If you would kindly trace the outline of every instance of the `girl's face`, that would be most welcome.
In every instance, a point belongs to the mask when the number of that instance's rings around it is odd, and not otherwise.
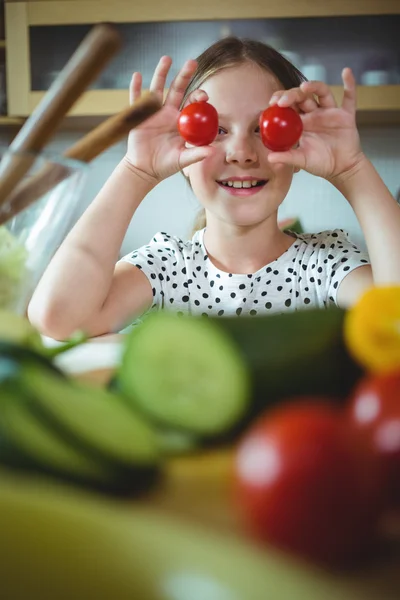
[[[243,63],[242,65],[223,69],[207,79],[200,87],[209,95],[209,101],[217,110],[219,117],[219,133],[212,145],[215,149],[212,156],[185,169],[185,174],[189,177],[193,192],[206,210],[209,218],[213,215],[218,219],[239,226],[246,226],[258,224],[273,216],[289,190],[293,174],[293,167],[280,164],[270,165],[267,159],[269,151],[262,143],[258,123],[261,112],[266,108],[273,93],[282,87],[275,77],[253,63]]]

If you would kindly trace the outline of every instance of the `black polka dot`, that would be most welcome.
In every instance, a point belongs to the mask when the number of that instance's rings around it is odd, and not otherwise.
[[[182,297],[182,301],[186,303],[187,302],[189,301],[189,296],[186,295]]]

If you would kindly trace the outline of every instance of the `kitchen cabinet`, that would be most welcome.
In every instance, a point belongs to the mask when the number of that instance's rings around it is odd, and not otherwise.
[[[360,122],[379,123],[400,123],[400,56],[398,52],[398,32],[400,28],[400,2],[396,0],[334,0],[324,4],[318,0],[282,0],[278,3],[265,0],[234,1],[230,0],[203,0],[200,4],[174,0],[131,1],[127,0],[33,0],[28,2],[6,2],[5,7],[8,115],[13,118],[26,117],[34,110],[52,81],[92,25],[102,21],[114,22],[121,31],[125,41],[124,49],[99,79],[71,110],[70,116],[103,116],[115,113],[127,104],[127,89],[131,72],[140,69],[148,80],[160,54],[171,53],[177,68],[185,58],[196,55],[219,37],[231,31],[236,35],[249,32],[248,36],[267,40],[290,40],[292,50],[326,59],[332,79],[328,81],[339,100],[341,96],[340,67],[332,62],[334,56],[345,67],[350,58],[359,70],[368,67],[361,65],[369,51],[383,55],[386,50],[391,78],[386,85],[358,86],[358,115]]]

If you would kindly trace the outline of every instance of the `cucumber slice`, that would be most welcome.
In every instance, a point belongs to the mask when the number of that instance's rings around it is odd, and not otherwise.
[[[20,373],[18,383],[22,390],[32,398],[32,410],[36,409],[43,419],[62,436],[74,443],[79,448],[115,468],[125,468],[153,466],[158,463],[159,453],[155,434],[149,425],[127,408],[116,395],[103,389],[63,380],[52,373],[37,369],[28,364]]]
[[[8,341],[0,340],[0,384],[4,381],[11,377],[15,377],[19,371],[28,363],[42,369],[52,372],[65,381],[66,377],[64,373],[44,355],[26,347]]]
[[[17,397],[8,391],[2,389],[0,404],[0,458],[4,464],[39,470],[93,483],[107,484],[113,476],[92,459],[86,456],[68,444],[56,434],[47,428],[45,423],[32,414],[27,406],[27,399]]]
[[[118,378],[122,393],[129,398],[134,406],[138,407],[158,423],[205,436],[214,436],[231,428],[242,416],[246,410],[249,399],[249,378],[241,356],[234,342],[213,324],[204,318],[182,317],[166,311],[151,314],[138,328],[128,334]]]

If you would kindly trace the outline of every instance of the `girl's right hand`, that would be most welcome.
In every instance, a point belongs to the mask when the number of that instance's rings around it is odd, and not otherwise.
[[[211,155],[213,150],[210,146],[194,147],[188,148],[178,132],[177,125],[180,106],[187,86],[197,66],[196,60],[188,60],[183,66],[171,84],[162,108],[154,115],[129,133],[126,158],[141,176],[156,184],[186,167]],[[163,56],[156,67],[149,90],[156,94],[163,100],[166,81],[172,62],[171,57]],[[132,77],[130,88],[130,100],[131,104],[140,97],[142,89],[142,77],[139,72],[135,72]],[[207,94],[201,90],[197,90],[190,95],[188,102],[208,100]]]

